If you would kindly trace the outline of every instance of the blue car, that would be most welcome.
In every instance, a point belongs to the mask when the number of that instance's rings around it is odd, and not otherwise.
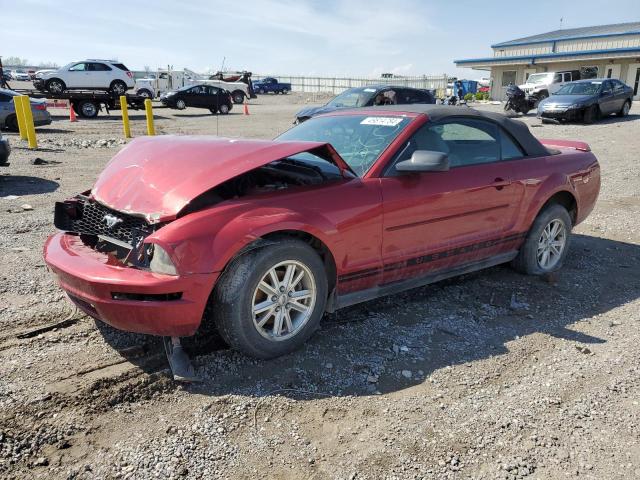
[[[18,131],[18,125],[13,97],[21,95],[15,91],[4,89],[0,89],[0,129],[5,128],[11,131]],[[32,114],[35,126],[42,126],[51,124],[52,120],[50,114],[47,110],[46,101],[42,99],[30,99]]]
[[[298,124],[314,116],[330,112],[341,109],[346,109],[375,106],[397,104],[435,104],[435,96],[430,90],[407,87],[383,85],[370,86],[348,89],[323,106],[317,107],[309,107],[299,111],[296,115],[294,123]]]
[[[587,79],[567,83],[550,96],[539,103],[537,115],[543,122],[582,121],[586,124],[592,123],[598,119],[613,114],[623,117],[628,115],[633,99],[633,89],[617,79]]]

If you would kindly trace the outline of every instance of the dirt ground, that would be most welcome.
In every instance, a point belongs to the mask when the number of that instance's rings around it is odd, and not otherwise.
[[[300,352],[271,361],[256,361],[215,345],[203,346],[193,361],[203,383],[184,387],[169,380],[165,357],[158,339],[118,332],[75,311],[45,268],[41,253],[44,240],[52,231],[53,203],[87,189],[123,142],[119,112],[70,124],[65,111],[53,110],[55,122],[37,131],[41,150],[30,152],[15,134],[7,134],[14,148],[10,166],[0,169],[0,477],[61,479],[241,478],[308,479],[562,479],[572,477],[599,479],[640,479],[640,183],[638,156],[640,149],[640,105],[635,105],[627,119],[610,118],[593,125],[543,125],[531,115],[524,120],[538,137],[576,139],[588,142],[602,164],[602,191],[594,213],[575,230],[565,268],[552,280],[527,277],[502,266],[360,305],[326,316],[319,331]],[[217,117],[206,111],[155,109],[158,134],[208,134],[235,137],[270,138],[290,127],[295,112],[312,96],[266,96],[252,101],[248,117],[237,106],[229,116]],[[144,134],[144,115],[132,112],[134,136]],[[37,156],[47,163],[31,165]]]

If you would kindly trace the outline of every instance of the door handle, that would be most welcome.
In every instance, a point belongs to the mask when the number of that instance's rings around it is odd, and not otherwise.
[[[505,180],[499,177],[494,179],[494,181],[492,185],[498,190],[502,190],[505,186],[509,186],[512,182],[509,180]]]

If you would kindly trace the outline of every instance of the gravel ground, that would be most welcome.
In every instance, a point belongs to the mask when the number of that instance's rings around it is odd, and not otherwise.
[[[185,387],[170,382],[161,345],[155,338],[120,333],[74,311],[46,270],[41,255],[43,241],[52,231],[52,203],[89,188],[99,172],[123,143],[118,112],[70,124],[64,111],[54,110],[54,124],[38,130],[40,151],[28,151],[14,134],[7,134],[14,147],[10,166],[0,170],[0,327],[0,478],[134,479],[167,478],[382,479],[550,479],[574,477],[596,479],[640,479],[640,333],[640,178],[637,173],[637,155],[640,148],[640,106],[636,104],[626,120],[611,118],[594,125],[543,125],[531,116],[524,119],[538,137],[587,140],[602,164],[602,193],[593,214],[575,230],[565,269],[547,281],[519,275],[505,265],[346,309],[325,318],[321,329],[300,352],[271,361],[256,361],[212,344],[200,348],[193,361],[204,383]],[[200,134],[270,138],[288,128],[298,107],[318,98],[289,95],[252,100],[248,117],[237,106],[228,117],[216,117],[203,110],[155,110],[157,133]],[[144,116],[132,113],[134,135],[144,134]],[[40,165],[30,164],[36,157],[45,161]]]

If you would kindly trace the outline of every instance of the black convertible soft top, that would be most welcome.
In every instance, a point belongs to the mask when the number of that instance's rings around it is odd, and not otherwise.
[[[489,120],[498,124],[511,134],[525,151],[527,156],[546,156],[550,153],[548,149],[539,142],[532,134],[524,123],[520,121],[512,119],[502,114],[498,113],[482,111],[471,108],[460,106],[432,105],[428,104],[411,104],[409,105],[392,105],[360,108],[351,110],[355,113],[366,114],[367,111],[378,111],[401,112],[425,114],[429,117],[431,121],[437,122],[442,120],[456,117],[459,118],[480,118]]]

